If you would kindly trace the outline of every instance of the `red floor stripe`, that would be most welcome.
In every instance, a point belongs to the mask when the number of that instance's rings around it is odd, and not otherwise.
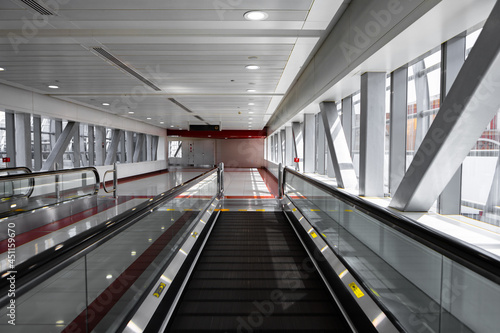
[[[71,225],[115,207],[128,201],[137,198],[151,198],[148,196],[122,196],[117,198],[117,202],[111,200],[99,203],[98,205],[82,212],[69,216],[57,221],[52,222],[21,234],[16,235],[16,246],[20,246],[51,233]],[[0,253],[5,253],[8,249],[8,239],[0,241]]]
[[[194,212],[186,212],[169,228],[145,251],[115,280],[84,310],[63,330],[64,333],[93,331],[99,323],[126,292],[135,282],[145,270],[153,261],[177,233],[184,224],[193,216]],[[87,316],[89,320],[87,323]]]
[[[229,199],[274,199],[275,197],[271,195],[266,195],[258,196],[260,195],[253,196],[235,195],[232,195],[228,196],[224,196],[224,198]]]

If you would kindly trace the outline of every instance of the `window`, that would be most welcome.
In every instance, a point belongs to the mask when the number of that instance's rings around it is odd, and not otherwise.
[[[169,144],[169,153],[168,157],[171,158],[182,158],[182,141],[170,141]]]

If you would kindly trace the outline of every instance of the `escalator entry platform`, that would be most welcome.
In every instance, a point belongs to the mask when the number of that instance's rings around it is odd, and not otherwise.
[[[222,211],[201,254],[165,332],[348,332],[352,331],[286,218],[283,212],[240,212]]]

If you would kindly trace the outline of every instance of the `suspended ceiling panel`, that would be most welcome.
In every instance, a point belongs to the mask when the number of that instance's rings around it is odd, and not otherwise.
[[[0,0],[0,67],[6,69],[0,73],[0,82],[166,128],[186,128],[191,124],[220,124],[222,129],[262,129],[267,122],[266,113],[271,114],[317,44],[326,33],[326,29],[343,2],[339,0],[135,0],[112,0],[30,1],[51,15],[41,15],[20,0]],[[262,10],[268,14],[267,20],[254,22],[245,19],[243,14],[251,10]],[[249,64],[261,66],[258,70],[244,69]],[[49,89],[48,85],[57,85],[59,89]]]

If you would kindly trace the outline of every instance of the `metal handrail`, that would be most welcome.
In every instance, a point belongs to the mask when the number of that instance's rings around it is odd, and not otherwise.
[[[333,187],[306,176],[288,167],[284,168],[283,183],[283,187],[286,183],[286,174],[290,173],[317,187],[338,199],[348,204],[353,206],[358,210],[370,216],[375,218],[380,222],[445,256],[453,260],[463,266],[488,279],[500,285],[500,258],[474,245],[462,242],[455,238],[420,224],[405,216],[367,201],[350,193],[343,192]]]
[[[113,197],[116,198],[117,186],[117,164],[115,163],[113,164],[113,168],[112,170],[108,170],[104,173],[102,182],[103,188],[103,190],[107,193],[113,193]],[[106,183],[105,179],[107,174],[108,174],[111,173],[113,174],[113,188],[112,190],[108,190],[107,186],[106,188]]]
[[[30,168],[26,167],[12,167],[10,168],[4,168],[0,169],[0,173],[5,172],[10,173],[8,172],[19,171],[25,171],[25,174],[31,174],[32,172],[32,170]],[[3,177],[10,176],[8,175],[3,175],[5,176],[0,176],[0,178]]]
[[[29,259],[15,267],[15,272],[9,271],[0,272],[0,307],[5,305],[9,302],[8,291],[10,283],[7,279],[11,274],[15,274],[17,287],[16,292],[16,298],[28,291],[33,287],[41,283],[51,276],[73,263],[91,251],[104,243],[122,231],[133,225],[157,207],[183,193],[189,188],[196,185],[219,170],[214,168],[184,183],[182,183],[167,191],[160,194],[153,198],[110,219],[55,246]]]

